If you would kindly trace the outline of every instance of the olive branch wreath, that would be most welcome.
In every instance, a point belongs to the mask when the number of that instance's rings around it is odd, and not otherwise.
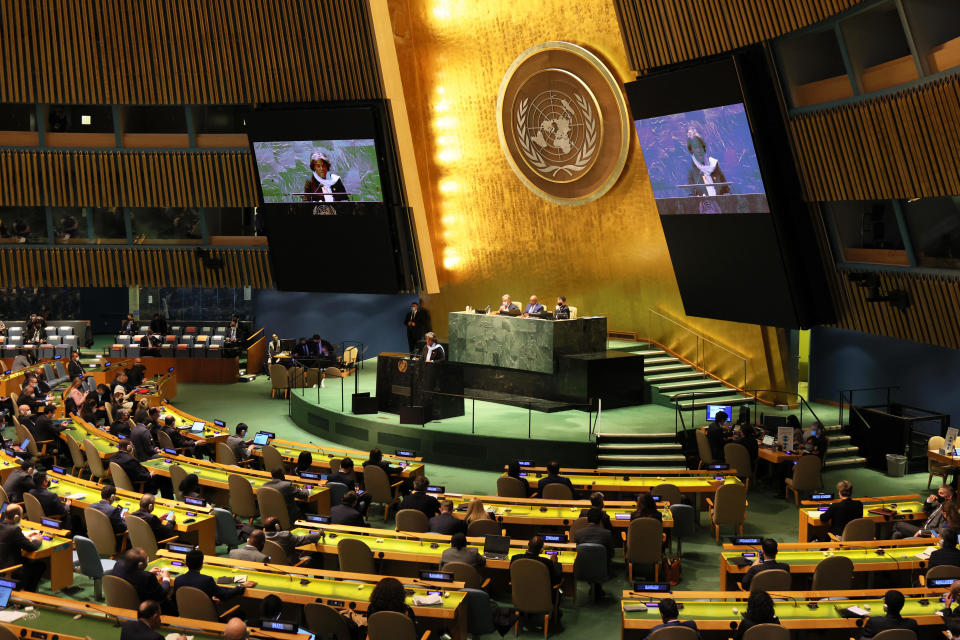
[[[564,165],[553,165],[546,162],[528,135],[526,128],[526,122],[529,109],[529,98],[523,98],[518,105],[516,130],[518,143],[522,152],[531,165],[541,172],[555,178],[557,173],[563,171],[571,176],[576,172],[580,172],[589,164],[597,145],[597,124],[592,110],[588,102],[580,94],[574,94],[573,98],[584,114],[585,137],[584,142],[573,163]]]

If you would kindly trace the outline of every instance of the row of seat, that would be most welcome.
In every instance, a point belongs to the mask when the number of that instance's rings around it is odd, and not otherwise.
[[[33,345],[12,344],[0,342],[0,352],[4,359],[12,359],[19,355],[31,355],[35,360],[52,359],[58,356],[65,359],[69,357],[72,352],[76,350],[76,345],[53,345],[49,344]]]
[[[220,357],[225,343],[220,339],[219,341],[201,342],[195,344],[185,343],[175,343],[165,342],[158,347],[158,353],[153,354],[164,357],[191,357],[195,358],[214,357]],[[141,347],[139,343],[129,344],[119,342],[112,345],[108,350],[109,357],[113,359],[122,358],[135,358],[145,354],[146,350]]]

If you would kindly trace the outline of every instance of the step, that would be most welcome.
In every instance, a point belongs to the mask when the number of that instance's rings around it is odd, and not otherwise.
[[[850,442],[850,435],[829,435],[829,443],[831,448],[835,445],[844,445]]]
[[[598,433],[597,438],[598,442],[609,440],[623,440],[627,441],[634,440],[639,440],[643,441],[652,440],[670,440],[672,441],[676,439],[676,434],[672,432],[665,432],[661,433]]]
[[[827,455],[829,458],[849,456],[859,454],[859,447],[851,445],[847,446],[835,446],[831,444],[827,450]]]
[[[666,373],[655,375],[646,375],[650,371],[645,371],[644,378],[646,382],[651,383],[678,381],[684,380],[701,379],[705,378],[704,374],[691,368],[689,371]]]
[[[616,443],[610,444],[597,444],[598,451],[615,453],[619,451],[635,452],[654,451],[652,452],[669,451],[682,451],[682,445],[678,443],[645,443],[641,444],[633,443],[626,444]]]
[[[682,381],[674,381],[651,385],[659,392],[664,393],[669,391],[686,390],[690,390],[708,387],[719,386],[725,389],[730,390],[713,378],[701,378]]]
[[[645,374],[650,373],[664,373],[684,371],[686,370],[695,371],[690,365],[683,363],[678,363],[676,364],[657,365],[650,367],[645,367],[644,370]]]
[[[713,404],[716,405],[739,405],[751,403],[754,399],[738,395],[734,396],[721,396],[701,399],[689,400],[682,400],[676,403],[680,405],[681,410],[687,411],[701,409],[705,409],[707,405]]]
[[[626,461],[638,463],[647,463],[651,465],[660,465],[665,463],[686,464],[686,458],[682,455],[657,455],[653,454],[647,455],[630,455],[602,454],[597,456],[597,463],[617,461]]]
[[[640,350],[630,351],[631,354],[640,355],[646,358],[647,357],[661,356],[666,355],[666,352],[660,349],[646,349],[644,350]]]
[[[708,397],[725,396],[731,394],[731,389],[723,386],[720,386],[715,388],[692,389],[686,390],[676,390],[674,393],[666,394],[672,402],[675,397],[692,393],[696,396],[686,396],[687,399],[698,399],[702,397],[706,398]]]
[[[824,464],[824,468],[834,468],[852,466],[861,466],[866,463],[866,458],[862,457],[845,457],[843,458],[839,458],[827,459]]]
[[[836,424],[837,425],[824,426],[823,431],[828,434],[840,432],[842,431],[842,425]]]
[[[671,356],[656,356],[652,357],[644,357],[644,365],[655,365],[676,363],[680,363],[680,360],[678,358]]]

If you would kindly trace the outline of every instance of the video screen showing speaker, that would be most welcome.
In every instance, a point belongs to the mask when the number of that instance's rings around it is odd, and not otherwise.
[[[634,122],[646,164],[659,215],[739,213],[769,213],[769,208],[744,103],[733,104],[640,119]]]
[[[245,119],[255,162],[260,193],[259,222],[269,242],[272,273],[279,290],[354,293],[394,293],[415,288],[421,271],[413,247],[412,226],[404,200],[388,106],[385,100],[259,108]]]

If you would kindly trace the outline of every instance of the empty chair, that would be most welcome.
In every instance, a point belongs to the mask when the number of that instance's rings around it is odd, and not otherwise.
[[[793,478],[785,478],[785,498],[788,497],[788,493],[792,491],[795,498],[795,504],[799,506],[799,493],[812,491],[818,488],[820,484],[821,459],[815,455],[804,455],[797,462],[793,469]]]
[[[470,537],[483,537],[487,535],[502,535],[502,527],[500,523],[491,519],[484,519],[482,520],[475,520],[469,523],[467,529],[467,535]]]
[[[697,640],[698,636],[697,632],[688,627],[677,625],[664,627],[653,632],[647,636],[647,640]]]
[[[125,345],[118,343],[116,343],[110,346],[110,357],[113,359],[119,359],[124,357],[124,353]]]
[[[191,347],[194,343],[194,336],[186,334],[179,337],[179,345],[185,345]]]
[[[463,582],[467,588],[479,589],[484,587],[489,583],[489,579],[484,580],[477,568],[472,565],[461,562],[449,562],[443,565],[442,570],[453,574],[453,582]]]
[[[426,632],[422,638],[418,637],[414,623],[407,615],[392,611],[380,611],[368,616],[367,640],[428,640],[430,632]]]
[[[124,346],[128,346],[131,342],[131,336],[127,334],[119,334],[116,339],[116,343],[120,344]]]
[[[676,485],[668,483],[656,485],[651,491],[651,495],[658,497],[660,501],[667,501],[671,506],[674,505],[683,503],[683,494]]]
[[[205,326],[203,327],[202,327],[199,333],[204,336],[208,336],[212,334],[213,332],[213,327],[209,326]]]
[[[934,460],[928,457],[928,490],[930,486],[933,477],[936,476],[942,479],[943,483],[947,483],[947,478],[952,469],[948,466]],[[941,436],[934,436],[929,438],[927,448],[931,451],[939,451],[944,449],[945,445],[945,439]]]
[[[315,388],[320,382],[320,368],[307,368],[304,373],[303,382],[303,387],[308,388]]]
[[[126,580],[112,575],[104,575],[102,579],[106,598],[106,606],[115,607],[130,610],[137,610],[140,603],[140,599],[137,595],[136,591],[132,584]]]
[[[215,334],[219,336],[224,336],[225,338],[227,328],[222,326],[216,328]]]
[[[111,571],[115,564],[114,560],[100,558],[95,545],[89,538],[75,534],[73,538],[74,550],[73,554],[74,572],[79,573],[93,580],[95,600],[103,601],[102,580],[106,572]]]
[[[182,586],[176,590],[176,601],[180,617],[214,622],[218,622],[238,609],[238,604],[219,614],[217,609],[210,597],[204,592],[194,587]]]
[[[45,326],[44,329],[45,334],[48,338],[52,336],[58,336],[58,330],[56,326]]]
[[[63,325],[58,328],[59,336],[68,336],[73,335],[74,331],[72,326],[67,325]]]
[[[88,467],[91,473],[91,480],[96,478],[98,482],[107,475],[105,470],[96,445],[89,439],[85,439],[83,443],[83,449],[86,459]]]
[[[235,474],[228,475],[228,482],[230,493],[230,504],[231,510],[237,517],[247,520],[250,524],[259,513],[257,507],[257,502],[251,484],[245,477]]]
[[[327,482],[326,486],[330,491],[330,499],[331,507],[341,504],[343,496],[350,490],[350,487],[342,483],[334,482]]]
[[[398,485],[391,485],[385,471],[381,467],[374,465],[366,465],[363,470],[365,490],[371,495],[372,503],[384,504],[384,522],[388,519],[390,509],[398,500],[394,487]]]
[[[785,591],[790,589],[791,583],[791,577],[789,572],[781,569],[767,569],[755,574],[750,582],[750,592],[761,591]]]
[[[844,528],[840,539],[843,541],[863,541],[874,540],[876,535],[876,524],[869,518],[858,518],[847,523]]]
[[[147,554],[149,560],[153,560],[156,556],[159,546],[176,540],[178,536],[173,536],[167,539],[161,540],[157,540],[153,531],[146,521],[137,516],[129,514],[125,518],[128,528],[128,532],[132,547],[142,547]]]
[[[53,357],[58,357],[62,359],[68,359],[72,350],[71,346],[64,344],[54,345],[54,350],[55,356]]]
[[[338,543],[338,558],[341,571],[356,573],[375,574],[376,572],[373,555],[368,545],[359,539],[341,539]]]
[[[268,369],[271,382],[271,398],[281,397],[286,398],[289,393],[289,386],[287,373],[284,366],[277,364],[271,364]]]
[[[69,347],[71,351],[76,351],[78,348],[77,336],[73,335],[68,335],[63,337],[63,344]]]
[[[178,325],[172,325],[169,329],[171,335],[178,336],[182,333],[182,326]]]
[[[429,532],[429,523],[427,517],[422,511],[415,509],[402,509],[397,512],[395,518],[396,525],[395,529],[398,531],[415,532]]]
[[[131,344],[125,348],[125,356],[128,358],[133,358],[140,357],[140,348],[139,344]]]
[[[719,543],[719,529],[721,525],[729,525],[735,527],[740,535],[742,535],[742,526],[745,519],[746,503],[746,489],[744,485],[738,484],[726,484],[718,487],[713,499],[707,498],[710,519],[715,531],[715,539]]]
[[[288,385],[290,389],[299,389],[304,387],[304,376],[303,369],[297,365],[287,370],[288,378]]]
[[[790,640],[790,631],[786,628],[778,624],[770,623],[762,623],[749,628],[742,637],[742,640]],[[880,637],[879,635],[874,637]]]
[[[850,559],[844,556],[830,556],[819,562],[815,570],[812,582],[812,590],[816,591],[823,590],[842,590],[851,588],[853,579],[854,565]]]
[[[64,438],[67,445],[67,448],[70,455],[72,464],[71,473],[73,475],[80,476],[83,470],[89,470],[82,450],[79,444],[71,437]]]
[[[543,499],[562,500],[573,500],[573,494],[569,486],[558,483],[552,483],[545,486],[542,492]]]
[[[526,488],[519,479],[508,476],[502,476],[497,479],[497,496],[504,497],[527,498]]]
[[[585,543],[577,544],[574,566],[574,574],[577,581],[586,582],[591,591],[609,579],[609,562],[606,548],[603,544]],[[574,598],[576,602],[576,593]]]
[[[52,359],[54,354],[54,349],[52,345],[48,343],[44,343],[39,346],[38,355],[38,359]]]
[[[633,565],[638,564],[652,564],[654,568],[654,580],[659,580],[659,571],[662,555],[663,528],[661,521],[654,518],[637,518],[630,522],[624,547],[624,558],[628,571],[629,579],[633,582]]]
[[[496,629],[491,614],[491,602],[489,594],[481,589],[466,587],[458,591],[465,593],[465,602],[467,621],[467,632],[473,637],[493,633]]]
[[[696,510],[692,505],[682,504],[673,504],[670,506],[673,522],[673,526],[671,530],[671,545],[674,539],[677,543],[677,556],[681,555],[682,547],[682,540],[691,538],[696,534],[697,524],[697,515]]]
[[[236,522],[232,514],[228,511],[224,509],[216,507],[212,509],[215,516],[216,528],[216,544],[221,545],[226,545],[229,550],[239,547],[241,543],[238,532]]]
[[[511,563],[509,570],[513,605],[518,613],[537,616],[542,615],[544,622],[544,639],[549,635],[549,620],[555,609],[555,600],[548,570],[545,565],[535,559],[521,558]],[[515,628],[520,624],[518,618]]]
[[[335,609],[325,604],[309,603],[304,606],[304,615],[307,629],[318,637],[330,640],[352,640],[350,630],[344,617]]]
[[[753,467],[751,458],[749,453],[744,445],[732,442],[724,445],[724,459],[731,469],[736,470],[736,474],[745,484],[749,491],[749,483],[753,476]]]
[[[256,493],[257,504],[262,518],[276,517],[279,521],[281,528],[285,530],[291,529],[290,513],[283,495],[277,489],[270,487],[260,487]]]
[[[695,438],[700,459],[700,468],[716,462],[713,456],[709,441],[705,432],[703,429],[695,429]]]
[[[283,458],[279,451],[274,447],[270,445],[265,445],[260,450],[263,459],[264,469],[269,472],[275,469],[285,469],[285,466]]]

